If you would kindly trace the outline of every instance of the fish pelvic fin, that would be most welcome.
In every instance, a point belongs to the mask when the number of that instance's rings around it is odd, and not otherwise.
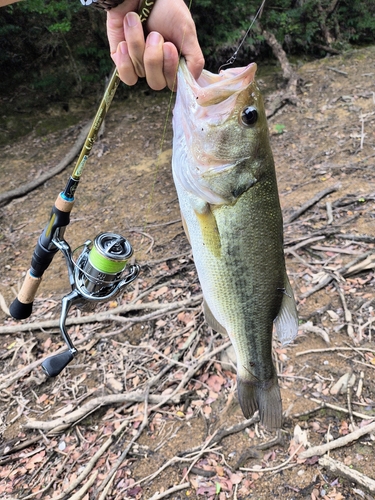
[[[278,338],[283,345],[285,345],[293,341],[298,332],[298,315],[294,295],[288,277],[285,275],[285,288],[281,290],[283,297],[281,306],[278,315],[275,319],[274,322]]]
[[[226,329],[217,321],[207,303],[205,299],[203,301],[203,309],[205,318],[209,326],[214,330],[223,335],[228,335]]]
[[[276,374],[273,378],[267,381],[260,381],[255,379],[251,380],[247,380],[238,376],[237,381],[238,398],[243,413],[246,418],[250,418],[254,414],[256,410],[259,410],[260,422],[266,427],[271,430],[281,428],[282,424],[282,400]]]

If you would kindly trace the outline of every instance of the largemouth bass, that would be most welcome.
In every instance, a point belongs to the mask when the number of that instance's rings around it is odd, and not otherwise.
[[[235,350],[237,362],[237,383],[239,403],[247,419],[258,409],[261,421],[268,429],[280,428],[282,424],[282,405],[276,372],[272,359],[272,335],[274,323],[279,338],[285,345],[297,335],[298,323],[295,299],[286,273],[283,246],[283,225],[274,164],[263,101],[255,80],[256,64],[251,64],[245,68],[228,69],[217,75],[205,70],[196,82],[188,71],[185,61],[181,60],[178,72],[178,87],[173,119],[173,175],[178,195],[184,228],[192,247],[196,267],[204,297],[204,309],[206,320],[216,331],[228,334]]]

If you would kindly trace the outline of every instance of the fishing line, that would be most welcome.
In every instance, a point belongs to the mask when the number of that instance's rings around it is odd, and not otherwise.
[[[260,15],[262,11],[265,4],[266,0],[263,0],[261,5],[258,10],[250,25],[235,51],[231,58],[227,60],[227,62],[220,66],[218,70],[218,72],[220,72],[222,68],[223,68],[234,63],[237,57],[239,51],[244,43],[250,32],[255,22]]]

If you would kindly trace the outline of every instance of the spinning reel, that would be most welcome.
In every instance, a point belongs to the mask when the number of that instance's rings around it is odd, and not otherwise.
[[[62,299],[62,307],[59,324],[61,334],[69,350],[54,355],[43,361],[42,366],[45,373],[51,377],[57,376],[68,364],[78,352],[68,334],[65,324],[69,310],[74,305],[85,310],[92,310],[97,303],[108,301],[116,297],[132,282],[137,278],[140,270],[139,265],[132,265],[127,269],[127,263],[133,252],[131,245],[123,236],[113,233],[100,233],[93,242],[89,240],[76,250],[72,252],[68,243],[57,236],[51,242],[62,252],[65,258],[68,270],[70,283],[72,291]],[[75,260],[74,253],[83,248],[82,252]]]

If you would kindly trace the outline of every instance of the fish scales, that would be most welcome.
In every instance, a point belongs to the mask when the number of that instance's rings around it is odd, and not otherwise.
[[[297,314],[292,291],[286,274],[283,247],[282,216],[278,195],[276,177],[264,109],[259,91],[254,81],[255,65],[239,70],[223,72],[221,78],[206,71],[195,83],[182,60],[179,68],[177,97],[174,115],[173,173],[185,229],[192,247],[195,262],[205,301],[205,316],[212,327],[229,335],[236,353],[239,401],[246,418],[259,408],[262,423],[271,428],[280,428],[282,420],[282,407],[276,372],[272,359],[272,333],[274,321],[280,340],[288,342],[296,335],[298,326]],[[250,108],[256,111],[256,122],[249,127],[241,123],[240,117]]]

